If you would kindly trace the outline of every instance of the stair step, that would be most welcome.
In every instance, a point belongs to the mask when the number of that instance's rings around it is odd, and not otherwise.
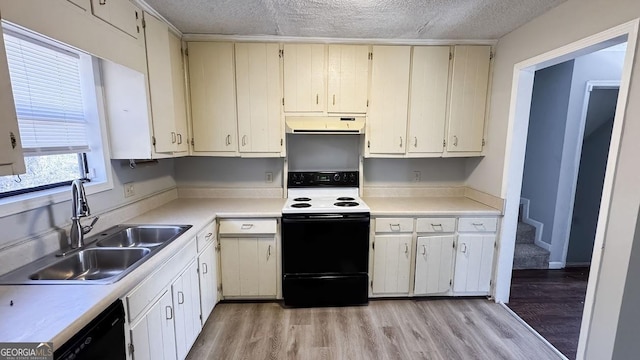
[[[533,244],[535,240],[536,234],[536,228],[532,225],[521,222],[519,222],[517,226],[516,240],[516,244]]]
[[[547,269],[548,267],[550,252],[534,244],[520,244],[516,243],[515,248],[513,267],[514,270],[527,269]]]

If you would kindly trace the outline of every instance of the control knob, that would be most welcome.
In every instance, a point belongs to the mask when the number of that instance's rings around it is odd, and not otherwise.
[[[334,181],[338,182],[340,179],[340,175],[341,174],[338,173],[334,174],[334,178],[333,176]]]

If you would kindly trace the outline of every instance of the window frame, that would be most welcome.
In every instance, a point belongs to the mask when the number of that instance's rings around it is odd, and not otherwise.
[[[91,153],[85,153],[90,168],[84,170],[90,180],[85,186],[85,191],[88,196],[113,189],[113,170],[111,164],[106,114],[102,81],[98,58],[68,45],[1,19],[0,25],[5,28],[17,33],[36,38],[38,41],[76,53],[80,56],[81,84],[83,92],[85,110],[88,123],[88,130]],[[0,218],[71,200],[70,182],[66,185],[61,183],[55,187],[48,185],[44,188],[11,196],[0,198]]]

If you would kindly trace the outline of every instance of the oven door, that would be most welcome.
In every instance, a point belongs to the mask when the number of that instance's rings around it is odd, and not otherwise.
[[[283,258],[283,274],[322,274],[328,276],[332,275],[368,273],[369,230],[370,216],[366,213],[357,213],[355,214],[329,214],[307,215],[283,215],[282,226]]]

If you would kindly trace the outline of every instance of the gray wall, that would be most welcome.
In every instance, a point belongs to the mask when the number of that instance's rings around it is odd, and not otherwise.
[[[529,217],[544,224],[544,230],[542,234],[542,241],[550,244],[554,218],[563,144],[573,69],[573,61],[569,61],[536,72],[534,82],[525,159],[521,196],[530,200]]]
[[[400,187],[463,186],[466,179],[465,167],[466,159],[462,158],[426,158],[422,159],[365,159],[364,164],[364,176],[365,186],[383,186]],[[417,183],[414,179],[414,171],[420,171],[421,180]]]
[[[156,165],[141,166],[135,169],[130,169],[127,163],[113,160],[107,165],[107,169],[111,168],[115,188],[88,196],[89,205],[94,215],[134,202],[149,195],[168,189],[174,188],[176,184],[173,178],[173,159],[162,160]],[[0,252],[4,246],[19,240],[50,230],[60,229],[68,230],[70,224],[71,208],[70,201],[63,202],[0,218],[0,227],[3,235],[0,239]],[[134,182],[136,195],[129,198],[124,197],[123,183]]]
[[[210,157],[188,157],[186,158],[175,159],[175,177],[178,187],[217,188],[227,188],[231,187],[246,188],[282,188],[282,180],[283,158],[232,158]],[[265,172],[272,172],[274,182],[266,183],[265,178]]]
[[[618,94],[618,90],[612,89],[601,89],[591,91],[585,129],[585,138],[583,143],[572,220],[566,263],[587,263],[591,261],[592,254],[603,186],[614,116]]]

